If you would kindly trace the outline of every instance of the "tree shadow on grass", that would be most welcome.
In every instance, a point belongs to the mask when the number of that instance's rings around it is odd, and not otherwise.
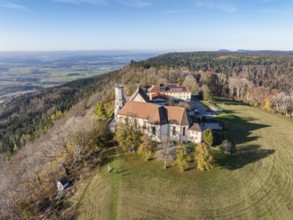
[[[217,119],[222,122],[224,130],[226,134],[226,138],[233,143],[234,147],[235,146],[239,144],[242,144],[257,140],[260,136],[252,136],[253,132],[253,131],[269,127],[271,126],[269,125],[258,123],[253,123],[258,119],[251,117],[242,117],[242,118],[234,114],[236,113],[236,112],[229,110],[230,111],[225,111],[226,115],[221,116]]]
[[[105,165],[112,162],[112,161],[120,159],[124,159],[125,157],[124,158],[123,154],[117,154],[117,147],[113,148],[110,148],[103,151],[100,155],[101,160],[100,163],[101,166]]]
[[[253,163],[257,161],[267,157],[271,155],[276,151],[272,149],[262,149],[260,145],[248,145],[237,152],[237,153],[230,155],[225,154],[218,152],[214,155],[215,157],[215,162],[218,166],[226,168],[230,170],[235,170],[243,167],[248,164]]]
[[[122,169],[124,170],[119,170],[119,173],[124,173],[130,170],[128,169]]]
[[[240,168],[250,163],[253,163],[271,155],[275,152],[275,150],[269,149],[263,149],[260,145],[254,144],[249,144],[249,142],[255,141],[262,137],[255,135],[255,131],[260,129],[264,129],[271,126],[266,124],[258,123],[257,118],[251,117],[240,117],[237,115],[237,111],[229,110],[225,110],[223,115],[218,118],[224,123],[224,132],[227,139],[231,142],[233,146],[232,150],[233,154],[229,155],[224,154],[219,152],[215,154],[216,165],[218,165],[232,170]],[[225,99],[222,101],[226,104],[237,105],[241,105],[246,106],[242,102],[230,101]],[[244,147],[236,148],[240,145]]]
[[[186,171],[195,170],[196,168],[196,166],[190,166],[186,169],[184,170]]]
[[[215,101],[219,103],[217,104],[228,105],[249,105],[242,102],[243,101],[232,100],[225,98],[220,97],[216,97]]]

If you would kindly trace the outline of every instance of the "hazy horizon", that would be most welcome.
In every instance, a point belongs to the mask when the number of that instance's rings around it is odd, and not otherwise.
[[[54,50],[14,50],[0,51],[0,53],[52,53],[69,53],[86,52],[84,53],[99,52],[101,56],[102,55],[107,55],[107,53],[111,54],[112,53],[116,55],[126,55],[130,53],[162,53],[162,54],[166,53],[170,53],[199,52],[226,52],[224,51],[231,52],[240,52],[244,51],[255,52],[271,52],[269,51],[276,52],[292,52],[293,50],[289,49],[288,50],[270,49],[242,49],[244,48],[239,49],[231,50],[224,48],[219,48],[221,49],[213,50],[105,50]]]

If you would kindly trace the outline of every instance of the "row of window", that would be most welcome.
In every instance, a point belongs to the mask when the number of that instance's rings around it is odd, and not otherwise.
[[[154,127],[151,127],[151,131],[149,127],[148,130],[150,130],[152,134],[152,135],[156,135],[157,134],[156,127],[152,126]],[[171,135],[175,136],[176,134],[176,126],[173,126],[171,131],[170,134]],[[134,127],[138,128],[136,127],[138,127],[137,119],[133,119],[133,123]],[[182,133],[182,137],[183,135],[185,138],[186,134],[186,127],[183,127]],[[146,128],[147,123],[145,122],[147,121],[143,121],[143,128]],[[192,134],[196,134],[196,132],[192,131]],[[126,121],[125,118],[124,120]]]
[[[177,127],[173,126],[172,131],[172,135],[175,136],[176,134],[176,128]],[[186,134],[186,127],[183,127],[182,137],[183,136],[187,135]]]

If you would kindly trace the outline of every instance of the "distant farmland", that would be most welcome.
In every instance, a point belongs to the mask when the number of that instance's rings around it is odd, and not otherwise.
[[[23,93],[33,92],[45,88],[60,85],[67,82],[81,78],[89,77],[109,72],[120,68],[127,64],[132,60],[142,60],[157,55],[156,53],[134,52],[92,52],[65,52],[21,53],[0,53],[0,103],[5,100]]]

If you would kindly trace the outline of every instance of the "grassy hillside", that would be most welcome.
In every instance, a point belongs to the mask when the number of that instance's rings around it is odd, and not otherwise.
[[[236,145],[238,154],[233,155],[228,159],[216,153],[218,166],[211,171],[202,173],[192,168],[184,173],[179,173],[177,167],[172,167],[164,171],[162,162],[155,160],[146,162],[136,155],[114,156],[113,167],[119,167],[123,172],[119,174],[107,173],[106,167],[90,181],[86,191],[85,191],[76,214],[79,219],[194,219],[292,219],[293,213],[293,121],[277,115],[273,115],[254,108],[236,103],[229,102],[224,105],[226,113],[220,116],[229,123],[229,135]]]

